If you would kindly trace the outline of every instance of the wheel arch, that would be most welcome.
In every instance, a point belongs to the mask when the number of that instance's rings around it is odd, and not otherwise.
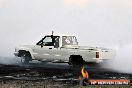
[[[82,55],[75,54],[71,54],[69,57],[69,59],[72,57],[76,56],[81,57],[84,61],[84,59]]]
[[[24,53],[28,53],[31,57],[33,60],[34,56],[32,55],[30,50],[24,50],[22,49],[17,52],[19,52],[18,56],[21,57],[21,54]]]
[[[70,55],[69,58],[69,64],[70,64],[74,63],[74,60],[76,64],[77,61],[78,64],[78,61],[82,61],[79,63],[82,64],[85,62],[83,57],[81,56],[83,55]]]

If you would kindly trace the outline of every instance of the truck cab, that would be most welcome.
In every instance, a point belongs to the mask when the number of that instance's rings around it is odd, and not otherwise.
[[[47,46],[51,46],[51,48],[62,48],[68,45],[71,46],[69,45],[74,46],[78,46],[78,44],[77,40],[75,36],[68,36],[64,35],[63,37],[63,35],[59,36],[55,35],[54,36],[52,35],[48,35],[46,36],[39,41],[36,45],[43,47]]]

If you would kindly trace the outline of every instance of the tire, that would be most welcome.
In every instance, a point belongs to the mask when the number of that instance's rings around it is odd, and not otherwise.
[[[76,56],[70,56],[69,61],[69,65],[76,66],[82,66],[84,63],[84,61],[82,57],[78,55],[74,55]]]
[[[32,60],[31,59],[30,53],[26,52],[22,52],[21,55],[21,60],[22,64],[26,64],[26,65],[30,63],[28,62]]]
[[[69,60],[69,65],[75,66],[78,65],[74,62],[72,57],[70,57]]]

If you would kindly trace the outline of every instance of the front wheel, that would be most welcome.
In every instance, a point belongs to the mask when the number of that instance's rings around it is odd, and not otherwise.
[[[24,64],[29,64],[29,61],[31,61],[31,57],[29,53],[23,52],[21,55],[21,62]]]

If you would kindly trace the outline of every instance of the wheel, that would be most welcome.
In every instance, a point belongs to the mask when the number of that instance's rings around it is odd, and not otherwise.
[[[69,65],[76,66],[82,66],[83,65],[85,61],[83,59],[80,55],[76,55],[74,56],[70,56],[69,61]]]
[[[70,57],[69,60],[69,65],[76,66],[77,65],[75,61],[74,61],[72,57]]]
[[[29,53],[25,52],[24,51],[21,55],[21,62],[24,64],[29,64],[29,61],[31,61],[31,57]]]

